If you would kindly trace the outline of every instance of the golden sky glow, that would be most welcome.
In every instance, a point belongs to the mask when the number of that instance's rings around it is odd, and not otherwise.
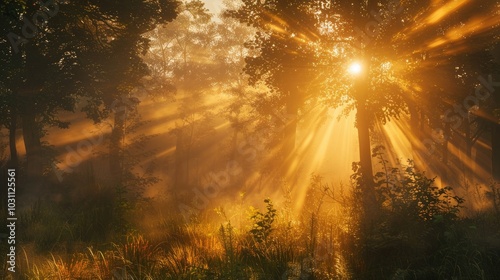
[[[361,73],[362,71],[362,65],[358,62],[354,62],[352,63],[351,63],[348,70],[350,74],[357,75]]]

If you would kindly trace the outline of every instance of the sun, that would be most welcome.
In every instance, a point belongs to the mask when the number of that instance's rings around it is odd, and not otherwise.
[[[352,63],[351,63],[348,69],[348,72],[354,75],[360,74],[362,71],[362,65],[358,62],[354,62]]]

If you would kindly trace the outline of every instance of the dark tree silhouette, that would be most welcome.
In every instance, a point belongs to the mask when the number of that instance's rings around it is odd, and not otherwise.
[[[14,114],[20,116],[27,158],[26,169],[27,176],[38,182],[50,163],[43,152],[41,139],[44,135],[44,127],[56,125],[64,129],[69,125],[58,120],[57,113],[62,110],[73,111],[78,98],[86,99],[89,104],[82,109],[96,122],[106,115],[115,99],[127,93],[147,71],[147,67],[140,61],[140,55],[147,47],[147,41],[141,34],[154,28],[156,24],[174,19],[176,3],[172,1],[144,1],[136,0],[124,5],[118,1],[68,1],[64,2],[46,1],[11,1],[0,6],[2,14],[2,30],[9,35],[2,39],[2,62],[6,63],[2,70],[7,72],[3,75],[2,86],[10,96],[11,129],[16,126]],[[118,121],[113,132],[113,136],[116,140],[120,134],[120,125]],[[103,103],[107,108],[103,112]],[[11,148],[14,157],[15,151]]]

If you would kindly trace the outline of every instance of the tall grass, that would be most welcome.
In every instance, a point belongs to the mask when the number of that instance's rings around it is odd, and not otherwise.
[[[133,220],[129,220],[130,226],[119,231],[105,224],[107,218],[114,219],[118,223],[123,216],[112,216],[121,212],[113,210],[116,205],[97,199],[65,209],[58,205],[48,205],[42,202],[36,203],[21,216],[24,221],[22,235],[25,246],[18,273],[19,279],[493,279],[500,274],[500,226],[498,222],[498,185],[490,186],[491,193],[485,196],[491,203],[491,210],[469,217],[459,215],[465,201],[454,194],[453,188],[437,188],[433,178],[428,178],[410,163],[404,166],[388,167],[376,177],[378,211],[375,226],[369,229],[361,227],[360,198],[352,189],[357,186],[355,180],[349,185],[334,186],[324,183],[320,176],[312,176],[305,201],[306,206],[296,215],[290,208],[289,195],[285,192],[285,202],[279,205],[266,197],[263,210],[241,202],[237,206],[216,209],[222,220],[209,217],[208,212],[187,223],[175,215],[168,215],[153,224],[154,231],[133,226]],[[109,231],[92,235],[88,229]],[[94,210],[77,211],[81,207]]]

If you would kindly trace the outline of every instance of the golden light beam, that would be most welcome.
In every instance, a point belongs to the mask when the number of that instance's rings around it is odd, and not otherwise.
[[[470,51],[472,47],[481,47],[482,43],[477,40],[470,42],[466,40],[469,37],[476,37],[484,34],[489,35],[488,33],[500,24],[500,15],[491,15],[489,16],[476,17],[471,19],[462,25],[458,25],[448,30],[444,36],[440,38],[437,38],[427,44],[426,51],[444,47],[444,45],[454,44],[456,49],[455,53],[466,51]],[[419,50],[418,52],[425,51],[423,50]]]
[[[487,42],[488,40],[480,40],[485,37],[492,37],[497,34],[500,27],[500,13],[495,13],[491,12],[475,16],[471,18],[465,19],[446,30],[444,34],[435,37],[422,44],[422,47],[412,50],[407,50],[413,54],[431,52],[430,57],[441,57],[463,53],[471,50],[484,48],[483,41]],[[461,0],[457,1],[451,1],[434,11],[429,15],[425,16],[425,12],[420,13],[412,20],[417,23],[409,27],[395,35],[392,40],[392,44],[397,44],[405,41],[412,37],[421,36],[416,34],[427,32],[436,24],[444,20],[456,12],[475,2],[468,0]],[[498,10],[498,6],[492,6],[489,10]],[[434,1],[434,7],[441,1]],[[437,55],[431,53],[436,51]],[[411,53],[402,55],[405,56]]]
[[[351,163],[359,160],[359,155],[357,149],[357,142],[356,129],[354,125],[355,115],[356,114],[352,113],[345,117],[338,119],[339,114],[342,114],[342,110],[340,109],[333,112],[325,124],[321,119],[320,114],[316,114],[312,116],[311,125],[307,124],[298,131],[299,141],[303,138],[308,140],[303,143],[298,149],[302,152],[299,154],[300,160],[298,167],[300,174],[296,181],[300,188],[296,188],[293,195],[295,203],[295,209],[303,209],[311,174],[320,175],[324,177],[324,182],[330,183],[339,180],[348,180],[351,173]],[[309,137],[314,132],[314,137]]]
[[[435,10],[431,10],[429,15],[425,15],[429,13],[423,12],[419,13],[413,18],[413,22],[418,23],[408,28],[399,34],[408,37],[416,33],[421,32],[435,24],[443,20],[454,12],[457,11],[469,2],[471,0],[464,0],[450,1],[442,6],[442,1],[437,0],[432,2],[431,7],[439,7]]]
[[[435,11],[424,20],[425,23],[432,25],[437,23],[443,20],[452,13],[458,10],[468,3],[472,1],[468,0],[456,0],[454,1],[450,1]],[[439,1],[435,1],[436,4]]]

